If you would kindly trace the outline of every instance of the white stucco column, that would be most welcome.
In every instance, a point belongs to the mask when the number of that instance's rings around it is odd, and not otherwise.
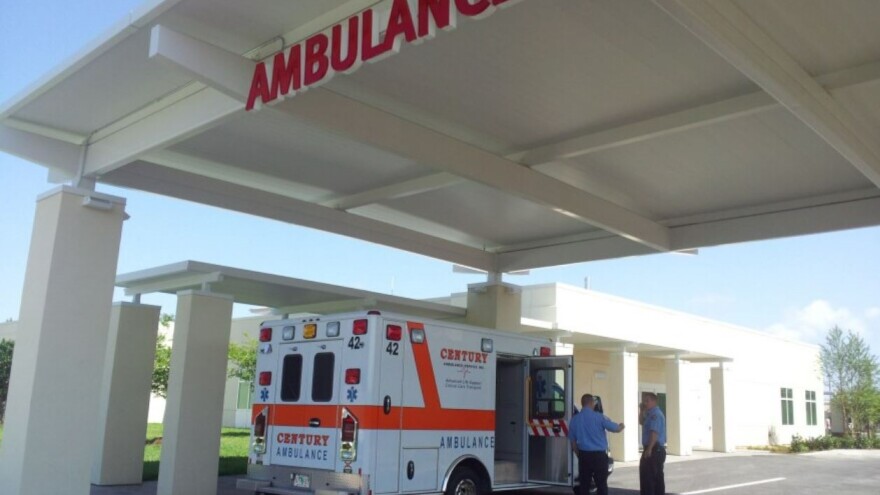
[[[197,291],[186,291],[178,294],[178,302],[172,346],[171,365],[164,422],[163,440],[157,494],[162,495],[216,495],[221,423],[233,300],[231,296]]]
[[[666,415],[667,437],[667,450],[671,455],[688,456],[692,454],[692,442],[688,429],[689,408],[686,406],[685,393],[688,390],[686,380],[688,372],[688,363],[677,358],[665,361],[666,385]]]
[[[469,324],[489,328],[505,330],[516,330],[520,328],[522,309],[521,288],[515,285],[501,282],[489,282],[491,283],[470,284],[468,288],[466,322]]]
[[[54,494],[89,495],[89,480],[98,422],[98,402],[122,225],[125,216],[124,199],[64,186],[38,197],[23,291],[0,458],[0,493],[7,495],[45,495]]]
[[[605,408],[605,414],[610,417],[612,421],[625,423],[626,427],[621,433],[609,434],[609,442],[612,456],[615,460],[623,462],[637,460],[640,456],[639,452],[638,405],[639,400],[638,387],[638,354],[624,351],[611,351],[609,355],[609,397],[604,398]]]
[[[110,331],[107,343],[100,402],[98,434],[98,445],[92,471],[92,483],[98,485],[112,485],[141,484],[143,474],[144,442],[146,432],[160,307],[123,302],[116,302],[112,307],[110,321]]]
[[[733,452],[735,448],[733,437],[733,427],[732,423],[733,415],[731,410],[733,405],[732,398],[731,367],[730,363],[723,362],[717,367],[711,368],[712,416],[713,444],[713,450],[719,452]]]

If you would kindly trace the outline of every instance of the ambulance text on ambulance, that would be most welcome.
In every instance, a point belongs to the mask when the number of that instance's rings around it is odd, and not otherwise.
[[[256,64],[246,105],[248,111],[280,98],[291,97],[299,91],[318,86],[328,81],[338,72],[351,73],[357,70],[363,62],[375,62],[398,52],[403,41],[417,43],[434,37],[437,30],[455,29],[457,14],[474,19],[483,19],[499,8],[516,3],[520,0],[388,0],[338,23],[295,44]]]

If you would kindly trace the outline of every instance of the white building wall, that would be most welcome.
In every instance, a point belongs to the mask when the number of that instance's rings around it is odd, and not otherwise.
[[[734,400],[728,411],[734,422],[734,441],[737,446],[770,444],[768,434],[773,429],[778,443],[789,443],[792,435],[817,436],[824,434],[823,382],[820,371],[817,346],[787,340],[752,330],[563,284],[545,284],[523,287],[523,317],[553,322],[560,328],[622,340],[682,349],[708,349],[716,354],[732,357],[735,371],[732,387]],[[689,396],[685,400],[690,435],[696,448],[712,448],[710,369],[716,364],[703,363],[688,367]],[[588,392],[607,395],[607,356],[607,352],[578,348],[576,352],[576,394]],[[639,359],[639,390],[664,393],[666,377],[662,359]],[[783,425],[780,391],[782,387],[793,389],[794,425]],[[807,425],[805,391],[816,391],[817,425]]]

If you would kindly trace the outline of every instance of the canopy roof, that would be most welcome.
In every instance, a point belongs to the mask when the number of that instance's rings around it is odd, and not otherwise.
[[[0,107],[0,149],[49,167],[55,180],[96,181],[162,194],[333,232],[495,272],[810,233],[880,224],[880,29],[880,2],[803,0],[508,1],[492,15],[476,21],[459,13],[456,28],[423,43],[402,43],[399,52],[281,101],[245,111],[256,63],[371,8],[378,13],[394,3],[389,0],[167,0],[150,2],[38,84]]]

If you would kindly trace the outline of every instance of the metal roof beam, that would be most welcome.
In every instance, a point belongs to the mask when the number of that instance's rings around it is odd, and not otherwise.
[[[0,150],[28,161],[44,165],[52,171],[68,177],[76,176],[82,155],[82,147],[57,139],[10,127],[4,123],[0,123]]]
[[[362,216],[337,210],[312,203],[226,181],[221,178],[213,178],[169,167],[160,166],[149,169],[126,167],[107,177],[106,182],[130,187],[136,184],[138,189],[285,222],[346,236],[490,271],[495,269],[495,255],[483,250]]]
[[[850,114],[780,46],[751,19],[730,0],[719,0],[708,2],[701,0],[652,0],[661,8],[787,108],[794,115],[817,133],[875,185],[880,186],[880,155],[873,145],[873,141]]]
[[[540,170],[546,164],[615,148],[735,119],[781,107],[781,103],[763,91],[756,92],[702,105],[620,126],[593,132],[510,155],[509,158]],[[861,66],[849,68],[819,76],[815,80],[828,92],[880,80],[880,62],[873,62]]]
[[[570,175],[575,172],[569,167],[553,169],[565,160],[698,128],[782,107],[779,102],[763,91],[739,96],[595,132],[528,150],[510,154],[505,157],[567,182],[559,173]],[[402,182],[323,202],[325,205],[340,209],[348,209],[430,191],[460,183],[461,179],[446,173],[441,173]],[[880,61],[821,75],[815,79],[828,91],[843,89],[880,80]],[[608,195],[614,192],[608,191],[599,195],[625,207],[629,207],[626,203]]]
[[[668,225],[674,237],[673,251],[741,242],[865,227],[880,224],[880,191],[873,189],[798,200],[667,221],[662,222]],[[601,236],[567,237],[546,240],[546,243],[509,246],[498,251],[498,271],[505,271],[552,266],[579,262],[649,254],[650,250],[643,246],[605,235]]]
[[[668,250],[671,242],[666,228],[616,204],[509,160],[362,103],[321,88],[317,88],[281,103],[275,107],[312,124],[411,159],[418,162],[546,206],[559,212],[661,251]]]
[[[188,74],[195,79],[233,98],[246,103],[251,80],[256,62],[234,53],[174,31],[162,25],[156,25],[151,29],[150,36],[149,58],[157,60],[175,69]]]
[[[350,195],[335,198],[320,202],[325,206],[341,210],[348,210],[393,199],[397,199],[443,188],[462,182],[463,178],[447,173],[438,173],[400,182]]]

